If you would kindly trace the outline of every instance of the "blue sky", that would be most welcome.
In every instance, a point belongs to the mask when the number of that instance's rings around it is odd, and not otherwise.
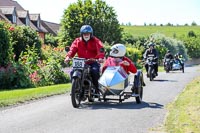
[[[171,23],[175,25],[177,24],[182,25],[186,24],[191,24],[193,21],[200,25],[200,0],[105,0],[108,5],[113,7],[116,12],[118,19],[120,23],[125,23],[125,24],[130,22],[133,25],[144,25],[144,23],[148,24],[152,24],[156,23],[157,25]],[[40,13],[43,20],[51,21],[52,22],[59,23],[64,11],[69,5],[71,3],[77,2],[77,0],[15,0],[22,6],[31,13]],[[43,6],[46,5],[47,3],[47,6]]]

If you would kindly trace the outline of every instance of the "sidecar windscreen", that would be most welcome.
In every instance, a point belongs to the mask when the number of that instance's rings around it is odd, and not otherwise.
[[[99,82],[99,83],[105,87],[107,87],[111,89],[122,89],[122,90],[124,89],[126,85],[125,82],[128,78],[128,74],[124,71],[124,69],[119,66],[110,66],[112,67],[107,67],[102,76],[100,77]]]

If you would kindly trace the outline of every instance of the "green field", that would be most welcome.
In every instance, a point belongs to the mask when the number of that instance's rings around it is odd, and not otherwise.
[[[200,26],[122,26],[122,28],[123,28],[125,32],[129,33],[134,36],[136,37],[141,36],[148,36],[154,33],[160,33],[166,35],[164,36],[172,37],[174,36],[179,37],[183,35],[187,35],[189,31],[193,31],[196,34],[200,34]]]

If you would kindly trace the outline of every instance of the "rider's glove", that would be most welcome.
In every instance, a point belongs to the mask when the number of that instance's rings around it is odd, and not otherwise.
[[[127,61],[123,61],[122,64],[125,66],[129,66],[131,64]]]
[[[104,59],[99,58],[98,61],[99,63],[103,63],[104,61]]]
[[[64,61],[67,65],[68,63],[70,60],[71,59],[67,56]]]

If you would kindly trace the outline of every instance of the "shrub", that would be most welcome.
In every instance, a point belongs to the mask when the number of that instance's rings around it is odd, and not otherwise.
[[[10,32],[11,34],[11,38],[12,36],[11,40],[13,44],[13,47],[14,51],[13,49],[15,56],[15,61],[18,61],[19,57],[21,53],[21,52],[25,52],[26,51],[26,47],[28,46],[33,47],[31,46],[35,46],[37,50],[37,54],[40,55],[41,53],[41,41],[36,31],[35,31],[29,27],[25,26],[16,26],[14,30]]]
[[[42,66],[39,72],[40,77],[41,75],[41,80],[39,84],[40,85],[50,85],[54,84],[63,83],[69,82],[69,76],[62,71],[63,62],[64,62],[65,53],[64,48],[58,48],[60,47],[54,48],[48,45],[43,45],[42,48],[42,63],[43,61]]]
[[[12,28],[9,24],[7,24],[4,22],[0,21],[0,66],[2,66],[6,67],[9,63],[11,61],[12,51],[12,44],[10,42],[10,38],[8,30],[12,30],[13,26]]]

